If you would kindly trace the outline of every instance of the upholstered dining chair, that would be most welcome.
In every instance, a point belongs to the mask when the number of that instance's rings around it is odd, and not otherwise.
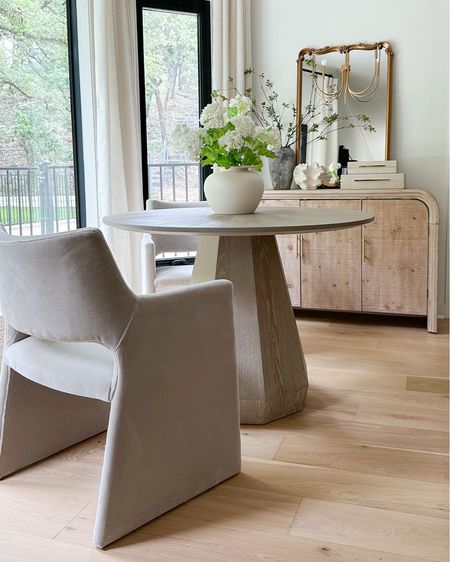
[[[100,230],[83,229],[55,235],[22,238],[0,233],[0,308],[7,324],[0,384],[0,479],[108,428],[94,534],[94,545],[103,547],[156,517],[240,471],[240,438],[232,305],[232,287],[229,281],[214,281],[157,295],[137,296],[126,286]]]
[[[190,285],[193,269],[193,265],[181,265],[156,267],[156,255],[166,252],[193,252],[197,250],[198,242],[198,236],[192,235],[182,235],[144,234],[142,238],[141,247],[141,258],[142,292],[145,294],[160,292],[178,287]],[[207,202],[174,202],[153,200],[149,199],[146,203],[146,210],[178,208],[199,207],[207,206]]]

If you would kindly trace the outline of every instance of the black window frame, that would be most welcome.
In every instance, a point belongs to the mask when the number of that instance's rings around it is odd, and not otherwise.
[[[144,205],[149,197],[148,179],[147,129],[145,106],[145,78],[143,24],[143,9],[149,9],[196,14],[198,18],[198,50],[199,56],[198,64],[199,86],[199,113],[211,100],[212,87],[211,66],[211,8],[209,0],[136,0],[138,59],[139,89],[140,103],[140,121],[142,156],[143,199]],[[212,171],[210,166],[200,167],[200,200],[205,200],[204,189],[204,182],[206,178]]]
[[[81,102],[78,41],[77,11],[76,6],[76,0],[66,0],[68,52],[68,61],[71,115],[73,158],[75,195],[76,201],[76,220],[77,228],[86,227],[86,221],[85,173],[84,168],[82,133]]]

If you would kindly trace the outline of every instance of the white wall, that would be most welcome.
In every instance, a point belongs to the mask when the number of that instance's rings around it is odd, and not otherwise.
[[[407,186],[429,190],[437,199],[440,209],[440,241],[439,312],[448,316],[448,298],[447,243],[449,180],[448,173],[449,147],[448,143],[449,125],[449,75],[448,0],[340,0],[252,0],[252,36],[253,66],[256,71],[263,72],[274,81],[282,99],[294,103],[296,92],[296,58],[301,48],[340,44],[386,40],[392,43],[394,52],[393,103],[391,142],[391,158],[398,160],[400,171],[406,172]]]

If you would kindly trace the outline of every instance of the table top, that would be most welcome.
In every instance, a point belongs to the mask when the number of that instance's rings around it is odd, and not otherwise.
[[[104,217],[103,222],[108,225],[125,230],[152,233],[175,234],[190,234],[236,236],[252,236],[282,234],[290,234],[338,230],[362,225],[374,221],[373,213],[341,209],[303,208],[280,208],[276,207],[258,208],[254,214],[238,215],[224,215],[216,214],[208,207],[198,207],[196,208],[176,208],[145,211],[140,211],[111,215]]]

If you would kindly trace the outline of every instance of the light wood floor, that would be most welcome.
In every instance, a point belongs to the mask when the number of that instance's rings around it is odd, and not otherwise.
[[[242,426],[243,473],[149,524],[102,551],[90,547],[105,436],[96,437],[18,473],[0,483],[0,560],[19,562],[82,562],[111,561],[237,562],[241,561],[292,562],[338,561],[343,562],[419,562],[448,560],[447,548],[448,342],[448,328],[442,323],[440,335],[428,334],[423,327],[412,325],[395,326],[390,321],[311,319],[299,321],[310,377],[310,388],[305,411],[262,427]]]

